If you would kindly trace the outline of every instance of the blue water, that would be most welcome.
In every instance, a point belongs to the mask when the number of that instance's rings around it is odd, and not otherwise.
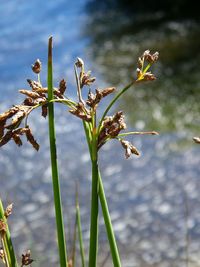
[[[140,158],[133,157],[126,161],[123,154],[123,150],[118,142],[112,142],[105,146],[100,154],[100,165],[115,231],[122,255],[123,267],[160,265],[158,266],[182,266],[185,260],[185,243],[186,232],[189,231],[191,240],[189,247],[191,260],[195,262],[199,260],[200,215],[199,208],[200,201],[199,190],[200,184],[199,180],[200,148],[192,143],[192,132],[183,146],[179,146],[179,142],[186,139],[186,133],[180,131],[178,134],[170,133],[164,133],[158,137],[136,137],[131,139],[142,153]],[[52,35],[54,42],[54,72],[55,84],[65,76],[68,82],[68,95],[75,97],[73,69],[73,64],[77,56],[81,57],[86,60],[87,67],[95,70],[94,75],[99,78],[98,84],[107,84],[107,80],[101,75],[88,47],[91,45],[92,36],[85,33],[91,14],[87,13],[85,7],[86,1],[82,0],[72,1],[63,0],[53,1],[27,1],[23,0],[9,1],[0,1],[0,112],[14,104],[20,103],[24,98],[17,93],[18,89],[27,88],[26,78],[34,78],[30,66],[38,57],[43,63],[42,81],[45,85],[46,75],[46,65],[48,37]],[[58,266],[52,190],[48,148],[47,121],[36,112],[29,121],[36,138],[41,145],[40,151],[36,153],[24,139],[24,146],[18,149],[12,142],[0,149],[0,194],[5,203],[14,201],[14,211],[10,221],[12,235],[19,256],[26,249],[30,248],[36,261],[33,266]],[[65,108],[59,106],[56,110],[57,118],[57,135],[58,153],[65,219],[67,234],[72,233],[69,229],[69,221],[73,225],[74,211],[75,180],[78,180],[80,185],[80,197],[84,239],[88,245],[89,230],[88,223],[90,196],[90,169],[89,156],[83,134],[81,122],[76,118],[69,116]],[[100,255],[99,263],[107,255],[108,247],[102,218],[100,218]],[[138,121],[133,127],[139,130],[142,122]],[[112,266],[110,258],[105,266]],[[190,208],[186,216],[186,206]]]

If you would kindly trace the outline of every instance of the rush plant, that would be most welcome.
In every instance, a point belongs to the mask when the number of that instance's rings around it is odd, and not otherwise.
[[[131,154],[140,155],[139,151],[133,144],[126,140],[126,136],[140,134],[157,135],[158,133],[154,131],[143,132],[125,131],[126,127],[125,118],[123,112],[119,111],[112,115],[109,114],[113,106],[124,93],[134,85],[142,82],[156,80],[155,76],[149,70],[154,63],[158,60],[158,52],[152,54],[147,49],[138,60],[137,77],[120,91],[116,91],[115,87],[110,87],[102,89],[92,89],[95,80],[90,71],[86,71],[84,61],[78,57],[74,65],[74,70],[76,81],[77,100],[71,99],[66,96],[66,82],[64,79],[60,81],[58,88],[54,88],[53,81],[52,36],[49,40],[48,51],[48,64],[47,87],[43,86],[40,81],[41,63],[38,59],[32,66],[33,72],[37,74],[37,80],[27,80],[31,90],[20,90],[18,91],[26,96],[22,104],[14,106],[0,115],[0,146],[7,144],[11,139],[19,146],[23,145],[21,138],[24,134],[29,142],[36,150],[39,150],[39,145],[33,135],[28,122],[28,118],[32,111],[41,107],[43,118],[48,116],[49,124],[49,134],[52,172],[52,181],[54,196],[55,215],[56,219],[58,244],[60,263],[60,267],[75,266],[75,260],[67,257],[62,207],[56,149],[56,138],[54,122],[54,104],[59,103],[67,106],[70,114],[74,115],[82,121],[91,161],[91,194],[90,229],[89,252],[87,264],[88,267],[97,267],[98,243],[98,226],[99,208],[101,207],[108,239],[110,247],[110,251],[114,267],[122,267],[118,249],[113,229],[102,179],[99,167],[99,151],[106,143],[113,139],[118,140],[125,152],[125,157],[129,158]],[[6,267],[12,267],[17,265],[8,227],[6,214],[0,202],[0,235],[2,244],[1,257]],[[82,267],[86,266],[85,256],[82,237],[80,212],[77,195],[76,206],[76,224],[78,232],[81,256]],[[116,93],[101,115],[98,109],[100,104],[104,98],[113,93]],[[30,255],[30,250],[22,255],[22,261],[21,266],[28,265],[32,262]],[[82,98],[82,90],[87,90],[88,95],[86,100]]]

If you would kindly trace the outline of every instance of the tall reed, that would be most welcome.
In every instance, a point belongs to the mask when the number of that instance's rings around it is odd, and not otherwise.
[[[67,257],[62,208],[61,196],[58,171],[56,147],[56,140],[54,120],[54,103],[58,103],[66,105],[69,109],[70,113],[82,120],[91,161],[91,194],[90,217],[90,233],[89,244],[88,267],[96,267],[98,260],[98,226],[99,208],[101,207],[114,267],[120,267],[122,266],[112,224],[109,210],[99,166],[99,151],[107,142],[114,139],[118,141],[125,151],[125,157],[129,158],[132,154],[139,155],[139,152],[135,146],[124,138],[129,135],[140,134],[146,134],[157,135],[156,131],[146,132],[123,132],[126,128],[125,118],[122,111],[118,111],[112,116],[108,114],[113,106],[124,93],[134,85],[144,81],[152,81],[157,78],[148,69],[158,60],[158,53],[151,54],[147,49],[138,60],[137,77],[115,95],[103,112],[99,119],[98,108],[101,101],[106,97],[116,91],[114,87],[92,90],[92,86],[96,78],[91,76],[91,72],[85,70],[85,65],[83,60],[78,58],[74,65],[76,84],[77,100],[68,98],[65,94],[66,86],[66,82],[63,78],[56,89],[53,84],[52,37],[50,36],[48,50],[48,71],[47,80],[48,86],[44,87],[40,80],[41,63],[38,59],[32,67],[33,72],[37,74],[37,80],[27,80],[32,90],[20,90],[26,97],[21,105],[15,105],[7,111],[0,115],[0,146],[4,145],[12,139],[18,146],[22,145],[21,136],[25,135],[29,143],[38,151],[39,145],[35,139],[29,126],[28,121],[29,116],[34,109],[41,108],[43,117],[49,116],[49,131],[50,149],[52,173],[52,181],[54,196],[55,213],[57,229],[58,245],[60,260],[60,267],[75,267],[75,249],[72,260],[68,261]],[[78,200],[76,202],[76,226],[78,230],[82,267],[86,266],[81,227],[81,221]],[[87,99],[83,99],[82,94],[82,90],[88,90],[88,95]],[[73,239],[76,240],[76,228]]]

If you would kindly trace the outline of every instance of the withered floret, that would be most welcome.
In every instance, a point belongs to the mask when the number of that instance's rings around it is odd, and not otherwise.
[[[150,53],[150,50],[146,50],[143,54],[144,61],[145,60],[149,62],[149,63],[153,63],[157,61],[159,56],[159,54],[160,53],[156,52],[153,54]]]
[[[84,63],[82,59],[78,57],[77,58],[77,62],[76,60],[75,64],[78,68],[82,68],[84,65]]]
[[[4,130],[7,119],[11,118],[14,115],[19,111],[19,107],[17,106],[15,106],[13,107],[7,111],[1,114],[0,115],[0,140],[4,134]]]
[[[137,78],[136,82],[145,81],[152,81],[156,79],[155,75],[150,72],[147,72],[147,71],[153,63],[154,63],[158,60],[159,54],[160,53],[156,52],[153,54],[151,54],[149,50],[146,50],[141,57],[138,58],[138,67],[136,71],[137,73]],[[145,62],[147,62],[146,66],[145,67]]]
[[[30,108],[30,107],[22,105],[17,105],[19,106],[15,106],[19,109],[18,110],[12,117],[12,119],[11,123],[8,124],[3,127],[10,130],[11,130],[17,127],[18,127],[18,126],[27,114]]]
[[[40,82],[34,81],[30,79],[27,79],[27,81],[32,89],[33,91],[37,91],[38,89],[42,88],[42,86]]]
[[[26,128],[19,128],[12,130],[7,131],[7,132],[0,141],[0,147],[4,145],[10,141],[12,139],[13,139],[15,143],[19,146],[23,145],[22,144],[22,140],[21,142],[20,136],[25,134],[27,138],[27,142],[28,140],[37,151],[39,150],[39,145],[36,141],[33,136],[30,128],[28,127],[24,127]]]
[[[98,148],[99,148],[105,143],[108,138],[113,138],[117,137],[121,130],[122,130],[126,129],[126,125],[124,119],[124,115],[122,111],[118,111],[114,116],[110,116],[106,117],[105,118],[103,122],[102,128],[99,135],[98,142]]]
[[[65,93],[66,87],[66,81],[63,79],[62,79],[59,84],[59,92],[63,95]]]
[[[33,99],[36,99],[40,97],[40,94],[36,92],[29,91],[29,90],[28,90],[23,89],[19,90],[19,92]]]
[[[13,203],[9,204],[6,208],[6,209],[4,213],[5,217],[8,218],[12,213],[13,207]]]
[[[156,79],[155,75],[150,72],[146,72],[143,77],[144,77],[143,80],[148,81],[152,81]]]
[[[131,155],[131,154],[135,154],[135,155],[139,156],[140,154],[136,147],[132,145],[129,141],[123,140],[119,141],[121,142],[122,146],[125,150],[125,156],[127,160]]]
[[[5,224],[4,220],[0,219],[0,236],[4,235],[6,233],[7,227],[6,222]]]
[[[22,253],[22,257],[21,264],[22,262],[22,267],[25,266],[29,265],[34,261],[31,257],[31,252],[32,251],[28,250],[23,254]]]
[[[25,129],[25,133],[27,138],[27,142],[28,140],[37,151],[39,150],[39,145],[34,138],[33,134],[32,133],[30,128],[28,127],[26,128]]]
[[[41,70],[42,66],[42,64],[40,60],[38,58],[32,66],[31,66],[34,73],[39,74]]]
[[[79,102],[74,109],[69,110],[70,113],[82,119],[83,120],[88,121],[86,122],[91,122],[91,116],[89,112],[86,108],[83,103]]]
[[[115,91],[115,87],[108,87],[110,88],[101,89],[103,90],[98,89],[94,90],[97,92],[95,94],[90,91],[88,95],[88,98],[86,102],[87,105],[94,109],[96,109],[97,105],[101,100],[104,97],[114,92]]]
[[[86,72],[88,73],[83,73],[82,77],[81,75],[80,84],[81,88],[86,85],[89,86],[97,79],[95,77],[91,77],[91,71]]]

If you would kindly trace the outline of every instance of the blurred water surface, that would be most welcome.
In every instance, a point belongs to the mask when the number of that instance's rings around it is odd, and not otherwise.
[[[88,69],[92,69],[94,75],[98,78],[97,86],[115,85],[119,88],[130,81],[131,77],[135,75],[137,57],[146,49],[156,50],[160,51],[160,61],[154,69],[159,79],[152,84],[144,84],[130,90],[123,98],[117,107],[126,111],[130,129],[143,130],[157,130],[162,134],[158,137],[138,137],[130,138],[142,153],[141,158],[124,159],[123,150],[117,142],[111,142],[104,147],[100,153],[101,167],[110,209],[122,257],[123,267],[144,266],[181,266],[186,263],[187,248],[194,267],[199,263],[200,212],[199,179],[200,149],[192,141],[192,137],[199,134],[199,118],[200,110],[199,77],[200,53],[199,22],[188,18],[163,20],[161,13],[155,13],[153,17],[126,13],[117,8],[93,6],[85,0],[70,1],[62,0],[45,2],[37,0],[29,2],[24,0],[8,1],[0,0],[0,112],[14,104],[19,103],[24,99],[17,93],[18,89],[27,88],[26,78],[34,78],[30,66],[37,57],[43,62],[42,83],[46,83],[46,62],[48,37],[53,34],[54,42],[54,71],[55,85],[63,78],[68,78],[68,95],[75,97],[75,84],[73,72],[73,64],[77,56],[85,60]],[[41,147],[37,154],[25,141],[21,149],[10,143],[0,150],[0,193],[5,203],[14,201],[15,207],[10,222],[15,245],[19,255],[26,249],[30,248],[36,261],[33,266],[58,266],[52,190],[47,127],[47,121],[40,117],[39,111],[34,113],[29,122]],[[80,183],[80,197],[84,239],[88,242],[89,233],[88,218],[90,207],[90,169],[89,156],[83,134],[81,122],[76,118],[69,116],[65,108],[58,106],[56,110],[58,155],[67,235],[72,232],[74,213],[75,180]],[[108,248],[102,217],[100,223],[100,263],[107,254]],[[112,266],[110,258],[105,266]],[[186,243],[188,233],[191,241]]]

